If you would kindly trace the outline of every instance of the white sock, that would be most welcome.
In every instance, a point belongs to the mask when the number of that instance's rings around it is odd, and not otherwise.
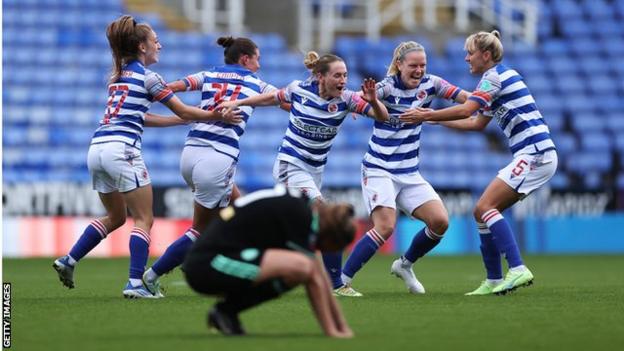
[[[68,261],[69,265],[74,266],[77,262],[74,258],[69,255],[67,255],[68,259]]]
[[[494,286],[499,284],[503,282],[503,279],[486,279],[486,281],[489,285]]]
[[[527,270],[527,267],[525,265],[521,265],[519,266],[513,267],[509,269],[510,271],[515,272],[523,272]]]
[[[151,268],[149,268],[146,272],[144,276],[147,281],[152,282],[158,279],[159,277],[159,275]]]
[[[142,285],[142,281],[143,280],[139,279],[130,278],[129,280],[132,287],[138,287]]]
[[[352,279],[353,278],[349,277],[343,273],[341,273],[341,278],[343,285],[347,285],[351,284],[352,280]]]
[[[401,259],[401,265],[402,267],[408,269],[406,268],[411,268],[413,266],[414,262],[412,262],[407,259],[403,256],[399,259]]]

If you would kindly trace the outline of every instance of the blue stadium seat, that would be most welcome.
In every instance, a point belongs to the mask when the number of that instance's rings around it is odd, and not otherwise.
[[[535,95],[546,94],[552,91],[553,87],[552,82],[553,84],[553,79],[549,77],[542,73],[533,73],[524,75],[526,85],[530,88],[529,89],[535,98]]]
[[[620,154],[624,154],[624,135],[621,134],[623,133],[619,133],[618,137],[615,138],[615,141],[614,145]]]
[[[573,157],[566,159],[565,165],[566,169],[582,175],[583,174],[595,172],[607,172],[612,166],[611,153],[583,152],[579,152]]]
[[[558,17],[561,21],[566,22],[572,20],[576,20],[581,18],[583,14],[580,6],[575,1],[569,0],[560,0],[552,3],[552,11],[554,15]]]
[[[590,172],[585,173],[583,177],[583,183],[586,189],[591,190],[597,190],[603,188],[604,188],[604,182],[600,173],[601,172],[594,172],[590,171]]]
[[[558,111],[551,111],[546,114],[542,109],[541,112],[551,132],[563,130],[566,121],[564,116],[562,112]]]
[[[561,26],[561,30],[566,37],[571,39],[574,38],[575,40],[580,39],[589,39],[592,34],[592,25],[583,19],[566,19],[564,21],[565,25]]]
[[[590,93],[599,96],[607,95],[610,93],[616,93],[618,88],[616,80],[612,76],[604,75],[594,75],[587,80],[587,84],[589,88]]]
[[[572,35],[573,40],[569,40],[568,43],[571,49],[571,52],[581,59],[583,59],[587,53],[599,53],[601,49],[601,44],[593,38],[589,37],[580,37],[576,35]]]
[[[624,133],[624,114],[621,112],[613,112],[609,114],[605,118],[608,129],[620,135],[624,136],[624,135],[621,134]]]
[[[553,81],[555,87],[561,94],[566,95],[572,95],[577,96],[582,95],[586,92],[585,85],[585,81],[577,75],[571,74],[571,72],[560,72],[558,78]],[[566,99],[569,100],[577,101],[573,99]]]
[[[578,63],[570,57],[564,56],[554,56],[547,59],[546,65],[551,73],[552,71],[556,76],[560,77],[564,77],[568,76],[573,75],[579,71]]]
[[[604,56],[596,55],[587,55],[582,57],[580,67],[580,72],[583,73],[590,83],[594,78],[595,75],[604,75],[609,73],[610,65],[605,64],[605,60]]]
[[[585,133],[592,132],[599,132],[604,130],[605,125],[602,119],[596,117],[593,113],[579,112],[575,112],[570,120],[573,130],[580,135]]]
[[[565,190],[570,187],[570,182],[566,174],[566,173],[559,171],[552,177],[548,184],[554,189],[557,190]]]
[[[600,132],[593,131],[593,132],[580,133],[581,146],[584,151],[590,151],[600,153],[604,153],[609,154],[613,146],[613,142],[609,134]]]
[[[582,2],[583,10],[589,17],[590,20],[600,23],[594,27],[596,28],[600,27],[606,21],[613,20],[614,14],[613,7],[604,1],[600,0],[593,0],[591,1],[586,1]]]
[[[566,40],[560,39],[549,38],[544,40],[545,41],[538,46],[541,51],[543,58],[549,58],[554,56],[558,56],[562,57],[567,55],[571,52],[568,44]]]

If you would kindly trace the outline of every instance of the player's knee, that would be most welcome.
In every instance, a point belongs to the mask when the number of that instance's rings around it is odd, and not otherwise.
[[[124,210],[117,213],[109,214],[108,218],[110,221],[111,228],[107,228],[109,232],[111,232],[117,229],[125,224],[127,218],[126,213],[124,207]]]
[[[473,214],[474,217],[477,222],[481,222],[482,220],[481,218],[484,213],[492,208],[492,206],[491,205],[484,202],[479,201],[476,205],[474,209]]]
[[[375,225],[375,229],[384,239],[388,239],[393,233],[395,229],[395,227],[393,223],[389,222],[382,222],[380,223],[376,223]]]
[[[448,228],[449,223],[448,218],[448,217],[439,215],[441,216],[436,216],[430,219],[427,224],[430,230],[434,232],[439,235],[444,235],[444,234]]]
[[[137,226],[143,228],[148,232],[150,231],[153,225],[153,217],[150,213],[150,215],[140,216],[142,217],[136,217],[134,218],[135,222],[135,226]]]

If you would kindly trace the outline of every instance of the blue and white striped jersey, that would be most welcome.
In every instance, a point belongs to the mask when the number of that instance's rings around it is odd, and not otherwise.
[[[231,101],[249,97],[276,90],[275,87],[262,81],[249,70],[237,64],[232,64],[213,68],[209,71],[204,71],[188,76],[184,80],[189,90],[202,90],[201,108],[205,110],[212,110],[225,100]],[[246,124],[254,109],[249,106],[240,106],[244,121],[236,125],[226,123],[218,121],[194,122],[188,134],[185,146],[193,146],[210,147],[237,160],[239,156],[239,139],[244,133]]]
[[[509,146],[514,157],[521,154],[531,154],[538,153],[556,148],[550,136],[549,129],[537,107],[535,101],[523,80],[522,76],[516,71],[501,64],[499,64],[485,72],[476,89],[469,98],[479,103],[482,107],[484,116],[495,118],[497,123],[509,139]]]
[[[99,128],[95,132],[90,144],[96,144],[110,142],[122,142],[140,149],[144,123],[146,113],[154,100],[164,103],[174,96],[161,77],[156,73],[145,68],[141,61],[135,60],[123,66],[120,78],[116,82],[109,84],[109,96],[104,117],[100,122]]]
[[[416,88],[410,89],[405,86],[398,75],[389,76],[377,84],[377,96],[385,105],[391,118],[386,122],[375,121],[373,133],[369,142],[368,150],[363,159],[363,165],[368,168],[382,169],[393,174],[406,174],[418,171],[421,124],[407,124],[400,122],[399,115],[408,109],[417,107],[428,108],[435,97],[452,100],[458,96],[461,90],[438,76],[426,74]]]
[[[276,93],[278,101],[291,103],[290,118],[288,127],[278,153],[278,159],[291,163],[311,172],[322,172],[333,141],[344,119],[351,111],[365,116],[372,107],[355,92],[348,90],[343,91],[340,97],[326,100],[319,96],[318,81],[309,79],[305,81],[294,81]]]

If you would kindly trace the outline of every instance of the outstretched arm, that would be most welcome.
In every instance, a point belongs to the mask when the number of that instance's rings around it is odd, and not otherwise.
[[[459,120],[443,121],[438,123],[442,125],[454,129],[466,131],[480,131],[484,129],[491,120],[492,118],[480,114],[480,115]]]
[[[183,120],[192,121],[222,121],[231,124],[237,124],[241,122],[242,118],[239,112],[233,111],[223,112],[203,110],[199,108],[186,105],[180,99],[174,96],[164,104]]]
[[[189,122],[182,119],[177,116],[164,116],[147,113],[146,112],[144,125],[147,127],[167,127],[187,124]]]
[[[400,121],[407,123],[419,123],[429,121],[449,121],[467,118],[480,109],[481,105],[477,102],[469,99],[462,104],[453,106],[446,108],[437,110],[425,109],[422,108],[410,109],[400,115]]]
[[[187,91],[187,84],[183,81],[185,80],[178,80],[173,82],[167,83],[167,87],[173,91],[174,92],[182,92]]]
[[[279,105],[280,101],[276,97],[276,92],[269,92],[239,100],[229,101],[222,101],[216,109],[217,110],[225,109],[225,111],[229,111],[235,109],[240,106],[249,106],[253,107],[260,106],[270,106]]]

